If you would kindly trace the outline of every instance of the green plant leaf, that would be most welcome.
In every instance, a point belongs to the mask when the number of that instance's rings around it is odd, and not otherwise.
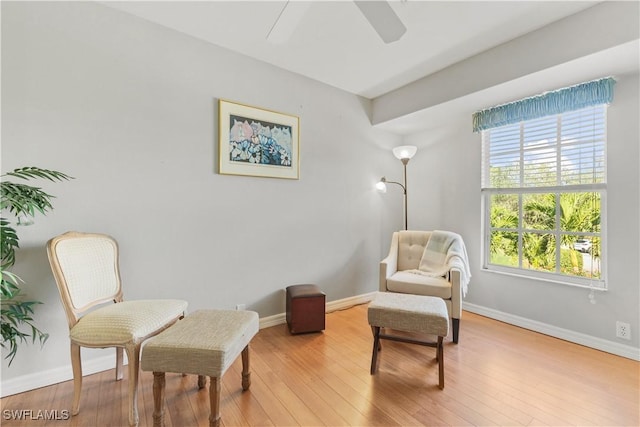
[[[23,215],[32,217],[37,213],[45,214],[53,208],[51,201],[54,197],[40,188],[22,183],[7,181],[6,176],[25,180],[38,179],[45,179],[53,182],[74,179],[68,175],[57,171],[33,167],[23,167],[2,175],[2,182],[0,182],[0,210],[4,213],[0,220],[0,270],[1,274],[0,287],[0,330],[2,337],[1,347],[9,350],[4,358],[9,359],[10,366],[16,355],[20,343],[26,342],[29,337],[34,344],[38,340],[42,346],[47,340],[49,335],[41,331],[35,326],[33,316],[35,307],[42,302],[25,300],[20,288],[22,280],[16,275],[6,270],[15,264],[15,253],[19,246],[19,240],[16,230],[10,220],[4,216],[5,210],[18,217]],[[27,327],[29,332],[24,332],[21,328]]]
[[[4,304],[17,296],[20,290],[18,286],[18,282],[19,278],[17,276],[13,275],[7,279],[5,279],[5,275],[9,276],[9,272],[3,271],[2,278],[0,282],[0,290],[2,297],[1,303]]]
[[[52,181],[59,181],[73,179],[73,177],[57,171],[44,169],[36,167],[22,167],[24,168],[19,168],[5,174],[2,176],[11,176],[21,178],[26,180],[31,179],[39,178],[46,179]]]
[[[52,196],[37,187],[5,181],[0,184],[0,196],[2,200],[3,207],[16,216],[23,215],[34,216],[37,211],[44,214],[53,208],[51,202]]]
[[[2,237],[0,240],[0,264],[3,270],[13,265],[15,261],[15,251],[19,246],[19,242],[17,234],[15,230],[11,225],[9,221],[4,218],[0,218],[0,232]]]

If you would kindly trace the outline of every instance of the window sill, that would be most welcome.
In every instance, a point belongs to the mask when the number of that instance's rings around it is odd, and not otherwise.
[[[554,274],[552,277],[543,277],[537,274],[526,274],[515,271],[492,268],[482,267],[480,271],[496,274],[503,275],[525,279],[540,281],[585,289],[598,291],[607,292],[606,281],[602,280],[596,280],[591,283],[593,284],[585,283],[584,284],[563,280]]]

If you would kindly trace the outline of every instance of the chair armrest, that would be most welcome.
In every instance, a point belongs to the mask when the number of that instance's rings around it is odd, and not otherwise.
[[[450,270],[449,275],[449,280],[452,286],[451,291],[451,312],[450,314],[452,318],[461,319],[462,303],[461,270],[455,267]]]
[[[379,282],[379,289],[382,293],[387,291],[387,287],[386,283],[387,279],[397,272],[398,244],[398,233],[394,232],[392,236],[391,244],[390,248],[389,253],[380,263]]]
[[[379,289],[382,293],[387,291],[387,279],[393,275],[397,270],[397,258],[391,257],[387,257],[380,262],[379,283]]]

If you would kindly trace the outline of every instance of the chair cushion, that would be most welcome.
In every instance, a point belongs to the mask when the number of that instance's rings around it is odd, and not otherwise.
[[[438,335],[443,337],[448,335],[449,329],[449,318],[447,309],[443,300],[437,297],[383,292],[377,294],[368,307],[368,321],[370,325],[406,331]]]
[[[98,347],[102,345],[106,346],[121,345],[138,342],[143,339],[162,329],[183,314],[188,305],[187,301],[170,299],[154,299],[152,300],[133,300],[108,305],[97,309],[82,317],[70,331],[71,340],[81,345]]]
[[[397,269],[400,271],[415,269],[417,269],[424,253],[424,250],[428,242],[431,235],[431,232],[408,230],[410,231],[400,231],[398,235]]]
[[[451,283],[442,277],[435,277],[403,271],[398,271],[391,276],[387,281],[387,290],[394,292],[421,295],[435,296],[445,299],[451,299]]]

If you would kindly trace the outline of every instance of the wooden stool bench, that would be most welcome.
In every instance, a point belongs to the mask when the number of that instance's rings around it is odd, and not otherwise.
[[[206,380],[205,376],[209,376],[211,380],[209,391],[210,407],[209,426],[220,426],[220,399],[221,377],[240,354],[242,354],[242,389],[246,390],[250,388],[249,343],[259,329],[259,319],[257,313],[250,311],[216,310],[199,310],[181,320],[158,335],[146,341],[141,358],[141,370],[152,371],[154,376],[153,391],[154,401],[153,426],[163,426],[164,404],[165,372],[192,374],[198,375],[198,388],[204,388]]]
[[[381,348],[380,340],[384,339],[426,346],[435,347],[439,368],[439,388],[444,389],[444,357],[443,340],[449,333],[449,317],[445,302],[441,298],[435,297],[385,292],[377,294],[373,301],[368,306],[368,321],[373,330],[374,339],[371,369],[371,375],[376,373],[378,361],[378,353]],[[433,335],[437,336],[437,342],[423,341],[395,335],[389,335],[381,333],[381,328],[389,328],[394,330]]]

